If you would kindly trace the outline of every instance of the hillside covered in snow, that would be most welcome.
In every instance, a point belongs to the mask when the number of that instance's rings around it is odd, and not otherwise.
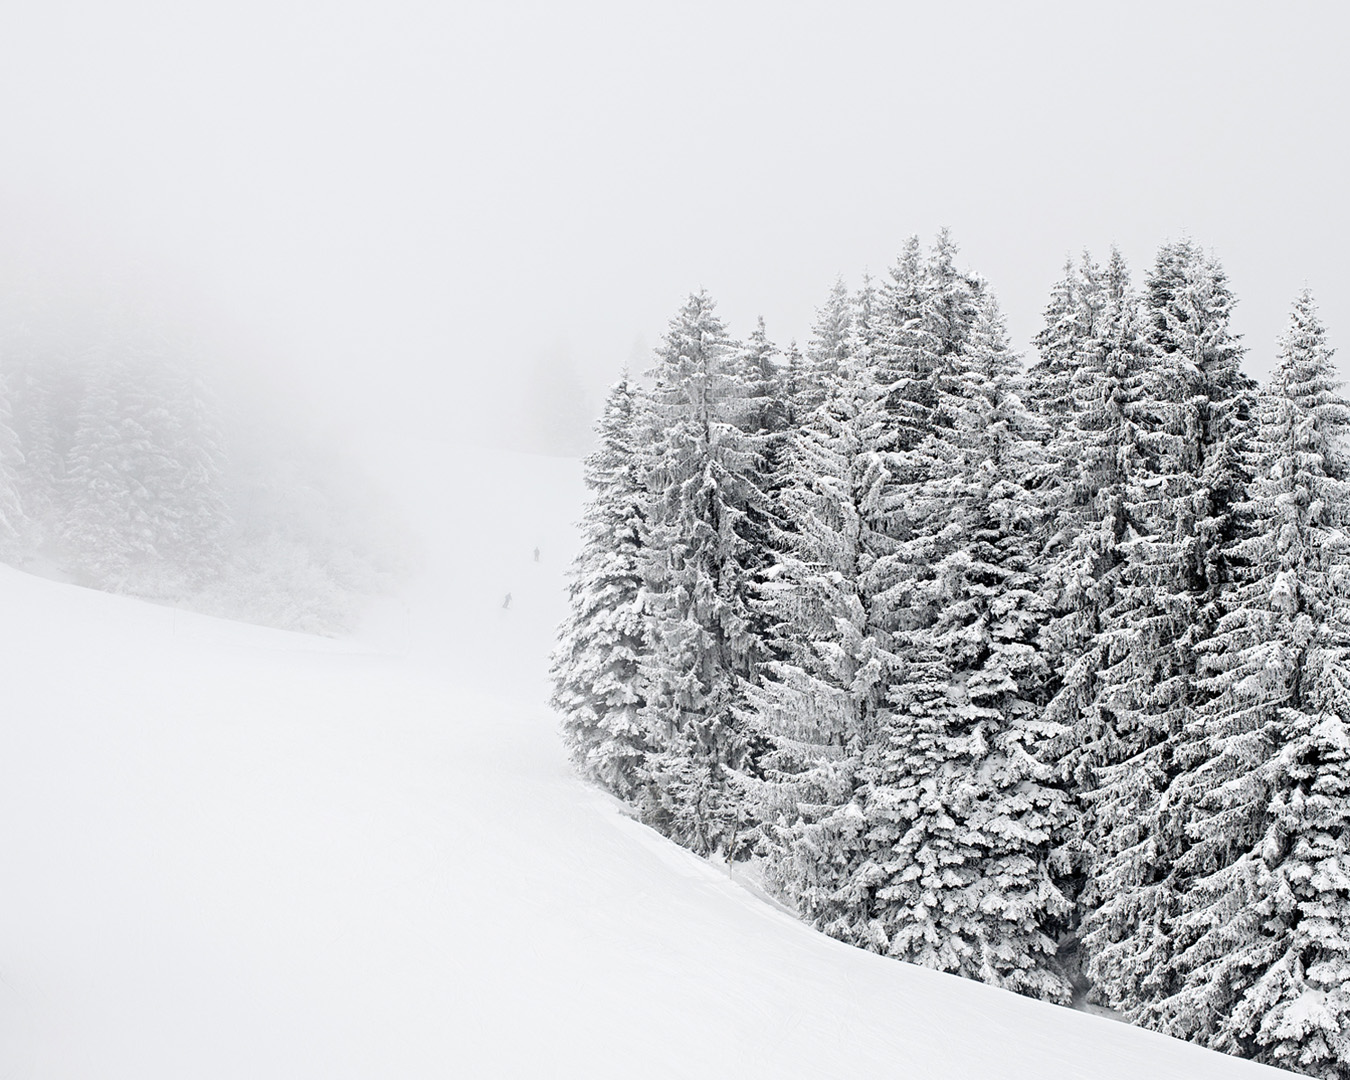
[[[565,608],[563,583],[583,494],[574,461],[467,453],[430,443],[369,452],[421,537],[421,572],[353,638],[334,641],[214,619],[0,569],[8,702],[0,752],[0,1076],[68,1080],[91,1078],[650,1077],[1236,1077],[1276,1072],[1131,1027],[867,954],[813,932],[729,876],[630,820],[617,803],[572,777],[546,704],[546,655]]]

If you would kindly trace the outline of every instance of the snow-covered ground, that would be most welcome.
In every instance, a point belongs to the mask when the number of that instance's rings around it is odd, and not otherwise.
[[[563,606],[562,579],[582,494],[575,462],[464,454],[426,443],[381,452],[411,526],[422,538],[422,573],[399,601],[383,604],[358,639],[335,642],[234,624],[93,592],[0,568],[0,648],[5,670],[0,751],[0,1077],[160,1080],[208,1078],[633,1077],[1200,1078],[1279,1074],[1145,1032],[855,951],[812,932],[727,877],[627,819],[614,803],[569,776],[545,702],[545,657]]]

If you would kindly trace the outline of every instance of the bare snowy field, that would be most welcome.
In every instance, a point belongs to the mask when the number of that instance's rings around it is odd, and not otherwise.
[[[545,703],[545,665],[582,494],[575,462],[496,455],[456,462],[447,448],[424,444],[374,456],[420,465],[397,485],[423,543],[423,574],[400,601],[384,604],[358,639],[334,642],[218,621],[0,570],[7,707],[0,748],[0,1077],[97,1080],[173,1078],[662,1077],[1229,1077],[1280,1074],[1103,1019],[1042,1004],[849,949],[812,932],[705,864],[626,819],[611,801],[570,778]]]

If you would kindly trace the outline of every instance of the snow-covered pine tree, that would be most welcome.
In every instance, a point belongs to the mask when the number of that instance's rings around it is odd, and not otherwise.
[[[786,480],[785,454],[797,411],[788,396],[782,372],[775,359],[780,350],[768,339],[763,318],[759,316],[755,330],[737,352],[731,367],[733,393],[726,400],[726,413],[747,437],[746,444],[756,454],[755,479],[760,496],[745,506],[745,518],[739,534],[748,546],[743,568],[747,572],[750,593],[771,565],[775,534],[780,530],[779,510],[780,488]],[[760,608],[750,632],[761,643],[760,658],[772,654],[765,645],[773,635],[767,612]]]
[[[919,514],[894,550],[902,569],[884,600],[902,598],[891,638],[895,662],[880,750],[868,775],[868,839],[878,842],[873,864],[862,872],[875,892],[876,912],[872,928],[890,955],[1052,1000],[1068,1001],[1069,983],[1054,965],[1058,936],[1070,909],[1051,865],[1071,820],[1071,806],[1057,783],[1049,750],[1060,732],[1040,720],[1050,674],[1036,642],[1049,613],[1037,583],[1043,515],[1033,489],[1043,453],[1017,391],[1017,366],[995,305],[983,287],[964,293],[953,270],[949,241],[942,237],[930,266],[933,295],[925,298],[928,340],[946,345],[925,361],[933,419],[923,484],[911,490],[908,502]]]
[[[1047,419],[1046,431],[1052,431],[1072,418],[1070,383],[1090,330],[1085,318],[1085,277],[1069,260],[1064,267],[1064,275],[1053,287],[1050,300],[1044,312],[1044,326],[1033,340],[1040,358],[1028,368],[1025,389],[1027,408]]]
[[[61,471],[56,414],[68,366],[43,353],[27,320],[17,312],[6,312],[0,327],[0,376],[3,380],[9,427],[17,439],[17,447],[11,449],[11,463],[20,462],[12,477],[19,490],[23,513],[17,541],[27,553],[43,548],[54,525]]]
[[[750,435],[772,435],[783,431],[789,421],[789,404],[784,388],[782,375],[774,358],[779,354],[779,350],[768,338],[762,315],[757,321],[756,327],[738,353],[734,366],[734,373],[742,388],[740,414],[735,422]]]
[[[24,457],[23,490],[31,527],[27,543],[28,549],[56,557],[67,514],[67,472],[87,382],[87,370],[76,354],[63,353],[60,345],[46,344],[41,348],[29,338],[16,356],[13,369],[14,419]]]
[[[856,373],[872,371],[876,352],[878,329],[878,293],[870,274],[864,272],[859,288],[852,298],[852,310],[850,332],[847,349]]]
[[[1089,856],[1091,815],[1083,797],[1095,787],[1095,768],[1111,759],[1116,743],[1109,712],[1098,708],[1097,694],[1112,638],[1105,634],[1105,613],[1112,609],[1125,552],[1122,546],[1133,535],[1124,494],[1126,482],[1143,470],[1144,426],[1148,418],[1150,353],[1143,340],[1138,301],[1122,256],[1114,249],[1104,271],[1087,254],[1057,288],[1058,298],[1047,309],[1047,327],[1038,337],[1041,349],[1051,351],[1027,376],[1040,387],[1029,396],[1049,412],[1038,417],[1047,460],[1038,490],[1049,536],[1042,554],[1041,588],[1052,612],[1039,641],[1050,672],[1050,698],[1042,717],[1066,734],[1058,749],[1059,771],[1077,801],[1073,830],[1062,846],[1060,887],[1075,904],[1061,952],[1065,968],[1083,989],[1078,924]]]
[[[127,361],[121,350],[105,346],[83,357],[85,385],[65,475],[66,514],[60,537],[66,562],[92,585],[115,589],[125,587],[134,563],[154,558],[153,533],[146,521],[149,492],[138,480],[150,448],[149,434],[126,403],[132,379]]]
[[[0,372],[0,554],[14,555],[28,530],[28,520],[20,493],[25,463],[18,436],[14,429],[8,379],[4,372]]]
[[[61,538],[69,563],[95,586],[159,595],[177,595],[201,583],[218,570],[222,557],[221,536],[228,522],[222,490],[223,456],[219,434],[201,379],[160,342],[113,340],[91,351],[82,364],[85,386],[65,476],[66,514]]]
[[[961,395],[969,401],[959,424],[967,531],[963,548],[951,562],[947,586],[956,600],[943,613],[959,686],[963,687],[969,777],[958,804],[970,797],[969,827],[982,839],[979,929],[985,980],[1043,999],[1067,1001],[1071,986],[1056,960],[1060,938],[1071,921],[1071,904],[1059,885],[1065,873],[1063,848],[1074,838],[1075,810],[1055,767],[1055,751],[1069,732],[1043,713],[1053,687],[1053,673],[1042,640],[1052,610],[1041,586],[1047,515],[1039,492],[1051,467],[1042,448],[1039,426],[1023,405],[1020,366],[993,297],[986,292],[966,343],[963,374],[970,388]]]
[[[152,412],[157,423],[156,438],[162,448],[157,493],[162,507],[158,528],[158,550],[191,589],[199,588],[222,572],[226,534],[232,523],[225,494],[228,458],[215,395],[203,370],[185,351],[176,358],[166,358],[150,376],[161,386],[162,404]]]
[[[797,416],[804,411],[803,395],[808,391],[807,362],[794,338],[789,343],[784,355],[781,379],[783,398],[786,404],[786,409],[789,427],[795,423]]]
[[[808,410],[819,405],[829,392],[829,387],[841,377],[850,355],[850,341],[853,330],[853,301],[841,276],[835,282],[824,305],[817,309],[815,323],[808,341],[806,355],[809,362],[809,373],[807,391],[802,403]]]
[[[868,600],[870,630],[884,650],[892,648],[895,634],[915,634],[915,657],[927,647],[922,630],[933,623],[932,598],[926,592],[937,561],[933,544],[944,527],[947,505],[931,485],[935,477],[948,474],[955,451],[950,433],[954,410],[946,403],[953,391],[950,370],[961,354],[983,283],[955,268],[953,243],[944,229],[929,260],[924,259],[918,237],[911,237],[879,293],[871,329],[873,335],[866,395],[855,420],[866,455],[861,479],[862,545],[860,588]]]
[[[739,769],[755,770],[754,745],[739,716],[764,648],[749,601],[750,578],[763,553],[755,543],[756,516],[769,512],[762,489],[760,440],[738,427],[747,392],[736,372],[737,350],[705,291],[692,295],[671,322],[652,371],[650,457],[644,471],[652,496],[644,563],[652,640],[642,674],[643,720],[653,744],[648,766],[653,799],[643,810],[649,822],[701,854],[736,848],[743,821],[734,776]]]
[[[1094,323],[1093,314],[1101,305],[1101,275],[1085,252],[1080,267],[1068,262],[1062,279],[1056,283],[1044,314],[1045,324],[1034,340],[1040,358],[1026,372],[1024,400],[1039,423],[1038,433],[1046,448],[1047,473],[1039,493],[1048,525],[1043,586],[1054,613],[1042,640],[1057,690],[1049,712],[1074,729],[1085,697],[1082,687],[1064,688],[1075,681],[1075,667],[1096,629],[1090,602],[1092,585],[1100,570],[1092,553],[1085,551],[1084,529],[1095,518],[1094,502],[1115,458],[1104,458],[1097,443],[1117,436],[1107,404],[1120,405],[1117,380],[1107,371],[1113,332],[1106,321]],[[1131,313],[1133,301],[1128,292],[1128,275],[1121,260],[1119,301],[1110,316],[1117,324]]]
[[[771,655],[764,665],[762,682],[750,690],[748,719],[766,743],[760,782],[749,785],[752,815],[759,824],[766,882],[815,925],[841,937],[865,913],[853,909],[845,885],[857,861],[862,817],[854,803],[858,763],[871,735],[883,664],[876,654],[877,642],[868,632],[865,598],[859,594],[862,478],[867,464],[857,418],[872,395],[867,376],[845,352],[837,365],[819,374],[825,398],[789,432],[776,485],[779,527],[774,536],[775,561],[757,584],[754,604],[771,628]]]
[[[1239,369],[1244,350],[1228,326],[1235,301],[1221,265],[1189,240],[1164,245],[1148,282],[1147,304],[1151,321],[1150,342],[1163,358],[1162,370],[1176,381],[1176,390],[1185,397],[1187,407],[1173,414],[1180,423],[1174,434],[1182,454],[1181,468],[1197,478],[1193,533],[1188,551],[1192,564],[1186,571],[1190,589],[1210,602],[1230,576],[1224,561],[1240,528],[1232,508],[1243,500],[1248,477],[1244,457],[1256,384]]]
[[[640,803],[649,746],[640,717],[643,701],[638,687],[640,666],[648,648],[646,620],[642,611],[643,539],[649,498],[640,469],[642,457],[637,444],[642,432],[637,395],[626,374],[611,388],[597,430],[599,444],[584,462],[584,480],[591,495],[581,523],[582,545],[572,569],[569,590],[570,609],[552,659],[553,704],[560,714],[564,742],[578,770],[626,801]]]
[[[929,575],[924,530],[933,523],[921,498],[934,469],[931,413],[928,406],[932,345],[921,319],[930,282],[919,238],[910,237],[879,291],[859,297],[854,346],[859,382],[853,425],[861,453],[854,458],[859,522],[857,591],[864,613],[862,636],[871,651],[867,671],[867,732],[856,774],[857,795],[850,803],[848,832],[842,834],[853,849],[841,856],[846,877],[837,892],[833,920],[826,928],[835,937],[874,951],[886,952],[891,941],[882,920],[889,903],[877,893],[887,881],[884,868],[908,826],[893,790],[897,779],[888,757],[894,730],[892,688],[899,678],[912,677],[918,669],[917,656],[897,657],[897,646],[906,644],[903,634],[922,627],[931,614],[912,603],[915,581]]]
[[[778,488],[783,473],[782,460],[796,411],[787,391],[783,374],[775,358],[780,352],[767,336],[764,321],[760,316],[755,329],[742,347],[738,348],[731,369],[737,395],[727,401],[727,414],[745,434],[759,459],[756,468],[758,486],[764,498],[755,500],[746,508],[746,519],[741,535],[752,547],[745,565],[753,579],[769,566],[771,538],[776,526]],[[768,638],[768,627],[761,622],[754,629],[755,634],[762,642]]]
[[[916,237],[910,238],[875,299],[870,329],[872,341],[863,396],[854,422],[863,451],[857,482],[860,519],[858,592],[865,612],[865,638],[872,640],[870,731],[857,772],[858,852],[849,856],[849,875],[839,892],[839,915],[829,929],[833,935],[874,951],[888,952],[898,923],[907,921],[886,891],[900,858],[896,849],[909,830],[914,811],[903,794],[914,766],[907,759],[909,745],[932,720],[925,706],[937,704],[951,678],[925,633],[934,623],[935,538],[941,531],[947,506],[933,496],[931,481],[945,469],[952,452],[950,441],[934,433],[934,399],[940,388],[935,379],[940,348],[931,295],[939,285]],[[970,289],[972,281],[952,274],[942,287]],[[959,340],[945,342],[952,352],[960,348]]]
[[[1197,650],[1213,628],[1215,605],[1225,582],[1224,548],[1232,539],[1232,503],[1242,488],[1241,461],[1252,389],[1237,368],[1242,352],[1228,326],[1233,300],[1218,264],[1189,242],[1163,246],[1148,280],[1145,309],[1151,367],[1133,407],[1140,419],[1134,430],[1141,468],[1121,484],[1119,509],[1125,525],[1117,548],[1123,555],[1092,651],[1100,670],[1083,740],[1097,742],[1092,790],[1088,794],[1087,838],[1092,850],[1083,926],[1095,994],[1136,1022],[1156,1027],[1158,1004],[1174,992],[1180,861],[1186,849],[1185,807],[1171,787],[1182,767],[1177,752],[1204,696],[1198,685]]]
[[[869,434],[869,445],[880,451],[912,450],[927,437],[931,424],[930,366],[939,346],[929,338],[934,328],[924,320],[923,308],[930,286],[921,244],[917,236],[910,237],[877,293],[871,326],[873,336],[871,366],[873,381],[881,394],[883,409],[875,415],[886,418],[883,426]]]
[[[880,300],[867,275],[861,288],[844,309],[845,294],[839,285],[819,313],[814,339],[815,402],[792,431],[778,489],[781,528],[776,538],[776,562],[758,591],[758,604],[774,627],[774,656],[765,666],[765,682],[753,695],[753,721],[771,748],[764,758],[765,778],[755,791],[767,880],[811,922],[843,940],[875,945],[872,897],[855,873],[867,855],[858,774],[864,754],[875,746],[877,718],[894,665],[871,614],[871,598],[862,581],[862,569],[874,562],[877,524],[862,506],[888,478],[877,449],[892,445],[895,424],[886,406],[891,386],[877,380]],[[924,271],[916,238],[898,264],[891,285]],[[919,295],[917,282],[904,286],[913,298]],[[892,318],[899,318],[896,297],[892,295]]]
[[[1271,386],[1261,395],[1249,498],[1236,509],[1247,532],[1231,549],[1242,578],[1222,597],[1223,614],[1204,650],[1210,695],[1187,734],[1187,768],[1175,785],[1188,810],[1181,915],[1177,920],[1179,988],[1158,1009],[1163,1030],[1221,1049],[1324,1078],[1350,1074],[1350,857],[1344,837],[1350,822],[1350,735],[1344,727],[1350,700],[1350,616],[1345,585],[1350,581],[1350,464],[1341,441],[1350,425],[1350,404],[1339,393],[1332,358],[1310,293],[1297,298]]]

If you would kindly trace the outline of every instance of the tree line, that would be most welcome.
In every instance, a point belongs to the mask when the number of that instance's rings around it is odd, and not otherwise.
[[[134,313],[94,310],[77,317],[63,307],[54,319],[25,310],[21,298],[0,317],[0,560],[89,586],[179,604],[206,612],[285,628],[330,634],[350,628],[365,597],[381,589],[396,566],[391,537],[361,523],[351,507],[356,486],[349,471],[328,469],[294,432],[298,425],[267,420],[257,401],[220,396],[197,347]]]
[[[645,385],[625,377],[610,392],[584,472],[590,496],[552,675],[565,741],[578,768],[666,835],[704,856],[753,861],[775,894],[835,939],[1060,1004],[1087,998],[1155,1030],[1318,1077],[1350,1078],[1350,737],[1345,724],[1350,686],[1350,465],[1343,439],[1350,416],[1312,296],[1296,297],[1271,380],[1262,387],[1240,370],[1245,348],[1229,326],[1235,298],[1219,262],[1191,240],[1164,244],[1138,287],[1119,253],[1071,262],[1050,295],[1032,364],[1022,366],[987,281],[960,266],[946,231],[927,250],[913,238],[882,280],[832,288],[804,350],[777,351],[761,325],[744,341],[733,340],[706,292],[692,295],[671,321]]]

